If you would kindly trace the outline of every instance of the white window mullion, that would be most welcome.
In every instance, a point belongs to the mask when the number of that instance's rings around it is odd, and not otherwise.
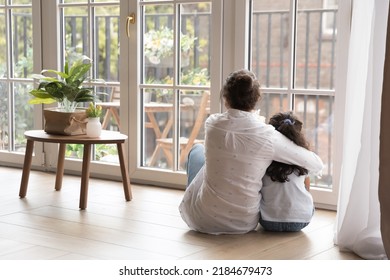
[[[179,104],[180,92],[178,89],[180,81],[180,68],[179,64],[181,59],[179,58],[180,54],[180,46],[181,20],[181,10],[180,3],[173,3],[173,42],[174,40],[173,49],[174,54],[173,59],[173,89],[172,87],[173,95],[173,107],[174,109],[172,113],[174,122],[172,128],[173,149],[172,153],[173,155],[173,159],[172,170],[177,170],[179,165],[178,161],[179,149],[180,149],[179,140],[180,117],[179,112]]]
[[[12,63],[13,57],[13,46],[12,41],[13,43],[12,28],[13,27],[11,14],[12,12],[12,6],[8,6],[7,1],[6,2],[5,17],[7,37],[6,41],[7,65],[8,72],[6,78],[7,76],[8,100],[8,148],[11,152],[14,148],[14,136],[13,131],[15,131],[14,126],[14,104],[13,99],[14,101],[13,80],[13,61]]]
[[[296,51],[297,29],[296,25],[297,21],[297,0],[290,0],[290,17],[289,25],[290,23],[289,42],[289,54],[290,52],[289,66],[288,89],[287,87],[288,100],[289,104],[288,105],[289,110],[294,110],[294,96],[291,91],[295,88],[296,68]]]

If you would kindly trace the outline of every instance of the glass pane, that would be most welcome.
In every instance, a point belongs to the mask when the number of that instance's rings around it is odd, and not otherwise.
[[[161,168],[167,168],[172,159],[172,152],[169,148],[163,149],[162,147],[163,143],[161,141],[161,145],[157,145],[157,140],[160,139],[160,140],[172,137],[172,130],[174,109],[173,104],[173,91],[166,89],[146,89],[143,94],[143,131],[144,129],[143,138],[143,159],[142,161],[143,165]]]
[[[108,0],[110,1],[106,0],[93,0],[93,2],[101,3],[108,2],[106,3],[110,2],[110,3],[114,2],[118,2],[119,4],[119,0]]]
[[[24,137],[24,132],[33,128],[34,121],[33,106],[27,103],[32,96],[28,93],[33,87],[33,81],[29,78],[32,73],[33,64],[32,55],[32,16],[31,1],[12,1],[12,4],[24,4],[25,8],[14,8],[10,5],[10,17],[6,19],[6,12],[2,8],[0,11],[0,31],[4,35],[0,41],[0,49],[2,49],[0,56],[0,77],[8,80],[0,84],[0,150],[23,152],[25,148],[26,141]],[[19,78],[19,82],[15,82],[15,78]],[[22,77],[26,80],[24,82],[20,81]]]
[[[1,99],[0,106],[0,150],[8,150],[9,148],[9,117],[8,108],[9,106],[8,83],[4,82],[0,82],[0,101]]]
[[[94,160],[101,161],[99,162],[115,163],[119,164],[118,150],[116,144],[104,144],[100,145],[95,145],[95,149]]]
[[[11,1],[13,5],[18,4],[31,4],[32,0],[11,0]],[[1,1],[1,4],[5,3],[5,1]]]
[[[261,93],[260,109],[260,115],[264,117],[267,122],[273,115],[279,112],[287,111],[289,110],[289,106],[288,97],[286,94],[268,93],[265,91]]]
[[[4,34],[4,36],[0,41],[0,49],[4,51],[0,51],[0,77],[2,78],[7,76],[8,74],[7,64],[8,60],[7,52],[4,50],[8,49],[6,48],[7,44],[6,36],[5,36],[7,33],[5,15],[5,11],[2,9],[0,9],[0,34]]]
[[[117,85],[110,87],[96,87],[96,92],[98,93],[98,97],[100,101],[97,104],[101,106],[103,111],[101,116],[102,128],[108,130],[116,131],[120,131],[120,88],[118,83]]]
[[[144,130],[144,160],[142,161],[144,165],[159,168],[172,168],[174,160],[173,132],[172,131],[174,122],[173,99],[172,101],[173,92],[159,89],[151,90],[147,89],[144,94],[144,120],[143,124]],[[180,95],[179,117],[180,121],[178,140],[180,138],[179,170],[184,170],[189,149],[194,143],[203,142],[204,138],[204,121],[209,113],[209,93],[200,91],[182,91]]]
[[[119,74],[119,1],[93,1],[91,2],[99,2],[99,5],[93,5],[93,3],[85,1],[64,1],[64,3],[85,3],[85,5],[71,6],[64,7],[62,11],[64,19],[63,25],[65,45],[65,55],[70,61],[85,54],[93,60],[93,68],[90,75],[93,79],[96,94],[98,94],[99,102],[97,102],[103,109],[101,120],[103,129],[120,131],[120,97]],[[93,152],[93,160],[115,163],[119,162],[116,146],[108,145],[95,145]],[[83,149],[78,145],[67,145],[66,156],[74,158],[82,158]],[[106,7],[103,2],[110,3]]]
[[[25,9],[13,9],[11,18],[12,22],[13,36],[13,54],[14,58],[13,60],[14,78],[26,78],[30,76],[33,72],[33,57],[32,46],[33,42],[32,29],[32,21],[31,8],[27,8]]]
[[[150,167],[174,170],[184,170],[188,149],[196,141],[202,141],[203,137],[201,132],[205,118],[203,112],[202,119],[198,119],[199,112],[207,110],[201,106],[204,94],[204,87],[210,85],[209,69],[210,65],[210,58],[211,2],[203,3],[179,4],[175,10],[173,4],[159,5],[143,5],[144,17],[141,42],[143,53],[142,99],[144,103],[142,108],[143,130],[141,141],[142,147],[141,164]],[[179,24],[176,30],[174,24],[174,11],[181,12],[178,16]],[[191,90],[185,88],[182,86],[191,86]],[[174,163],[178,161],[178,169]],[[203,88],[198,90],[197,85]],[[175,134],[174,128],[178,128]]]
[[[328,188],[332,188],[332,154],[333,104],[335,64],[336,24],[337,0],[317,0],[309,1],[297,0],[297,10],[293,11],[289,1],[277,1],[253,0],[252,35],[252,67],[262,83],[262,99],[260,103],[260,114],[268,121],[271,116],[278,112],[292,110],[301,118],[306,128],[306,133],[314,151],[319,155],[326,165],[326,171],[321,179],[315,178],[311,180],[313,185]],[[290,29],[294,29],[296,34],[294,49],[289,46]],[[294,94],[290,88],[295,89],[310,89],[310,95]],[[328,96],[318,96],[315,91],[322,89],[332,90]],[[296,26],[289,27],[291,21],[289,12],[296,14]],[[281,88],[279,94],[268,88]],[[294,65],[293,72],[289,66]]]
[[[119,165],[119,159],[117,150],[117,146],[114,144],[100,144],[98,145],[94,145],[94,149],[93,160],[100,161],[102,161],[110,163],[118,163]],[[82,144],[68,144],[67,143],[66,148],[65,156],[68,158],[78,159],[82,159],[83,157],[83,153],[84,145]]]
[[[173,5],[151,5],[145,7],[145,22],[143,38],[144,68],[144,83],[149,84],[172,84],[174,56],[174,50],[173,41],[174,37],[173,30]]]
[[[109,6],[107,7],[97,7],[95,10],[95,26],[94,30],[95,34],[95,42],[94,44],[97,48],[96,53],[93,59],[96,63],[97,71],[97,76],[96,78],[105,80],[107,82],[119,80],[119,6]]]
[[[62,3],[85,3],[89,0],[61,0]]]
[[[179,170],[185,170],[188,154],[191,147],[196,143],[203,143],[205,135],[204,130],[204,122],[209,114],[210,113],[209,98],[209,92],[199,91],[182,91],[180,95],[180,107],[179,111],[180,119],[179,141],[180,145],[179,162]]]
[[[309,89],[334,89],[335,61],[336,33],[336,23],[337,5],[330,8],[323,7],[323,0],[316,0],[314,1],[299,1],[297,17],[296,70],[296,76],[295,87]]]
[[[33,83],[14,83],[15,101],[15,108],[14,106],[15,118],[14,120],[15,124],[15,151],[20,152],[24,152],[26,144],[26,140],[24,136],[24,132],[28,130],[32,130],[34,127],[34,122],[33,105],[31,105],[27,102],[32,98],[29,92],[33,89]]]
[[[288,84],[289,58],[289,50],[288,46],[289,38],[289,5],[290,1],[275,1],[253,0],[252,38],[252,55],[251,68],[256,74],[263,86],[270,88],[286,88]]]
[[[80,159],[84,158],[83,157],[83,144],[68,144],[67,143],[66,148],[65,156],[69,158]]]
[[[210,79],[209,75],[210,71],[210,41],[211,20],[210,16],[211,10],[211,4],[207,3],[203,3],[199,4],[185,4],[181,5],[181,32],[179,40],[180,40],[180,67],[181,79],[180,83],[186,85],[210,85]]]
[[[72,60],[83,55],[89,56],[88,33],[88,9],[85,7],[70,7],[63,9],[64,21],[64,34],[62,35],[64,39],[65,56],[70,60]]]
[[[299,119],[303,122],[306,134],[306,137],[310,144],[310,149],[319,155],[323,161],[325,166],[323,170],[323,175],[320,179],[312,177],[312,185],[320,187],[332,187],[332,162],[333,158],[332,153],[333,119],[333,109],[334,97],[330,96],[303,96],[297,95],[295,99],[295,113]]]
[[[2,102],[0,102],[0,150],[4,150],[20,152],[24,152],[26,141],[24,135],[24,131],[33,129],[34,123],[33,105],[27,104],[31,97],[29,92],[33,87],[32,83],[14,83],[13,92],[15,93],[14,100],[15,104],[11,111],[13,112],[13,117],[10,117],[9,112],[10,100],[7,83],[1,83],[0,86],[1,90],[0,95]]]

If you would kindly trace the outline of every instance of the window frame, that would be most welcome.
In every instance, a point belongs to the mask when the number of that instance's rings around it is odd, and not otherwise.
[[[335,120],[340,113],[340,102],[343,102],[339,95],[342,95],[343,90],[339,90],[345,87],[346,73],[339,70],[345,68],[347,54],[345,50],[348,43],[345,39],[347,37],[342,34],[347,34],[348,30],[348,12],[350,4],[343,1],[338,2],[344,2],[339,9],[337,16],[337,21],[338,39],[336,49],[337,68],[336,81],[334,90],[318,89],[307,89],[297,88],[294,86],[295,68],[294,64],[295,60],[295,37],[296,31],[293,24],[297,21],[293,9],[297,9],[297,0],[290,0],[289,33],[289,69],[288,82],[286,88],[262,88],[263,93],[270,93],[283,94],[287,97],[289,110],[294,110],[294,100],[295,96],[329,96],[334,98],[333,110],[335,110],[334,115]],[[337,159],[337,155],[336,151],[340,150],[342,141],[336,139],[342,139],[340,129],[335,127],[336,122],[334,122],[334,136],[330,144],[332,147],[332,166],[331,170],[332,174],[332,188],[328,189],[312,186],[311,191],[316,207],[335,210],[337,208],[337,204],[339,189],[338,180],[339,182],[339,172],[341,165]],[[236,18],[242,18],[246,15],[243,13],[236,14]],[[252,0],[246,0],[250,2],[250,7],[252,11]],[[346,53],[340,59],[340,52]],[[252,61],[250,56],[247,61]]]

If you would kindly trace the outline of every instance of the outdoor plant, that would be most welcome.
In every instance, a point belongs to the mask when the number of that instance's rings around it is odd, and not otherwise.
[[[208,72],[206,68],[196,68],[191,70],[185,71],[181,73],[181,84],[183,85],[210,86],[210,78]],[[163,89],[157,89],[152,92],[156,95],[156,99],[160,101],[163,100],[167,101],[173,93],[171,90]],[[168,75],[161,80],[154,79],[149,76],[146,82],[148,84],[162,84],[169,85],[173,84],[173,77]],[[187,93],[196,93],[196,91],[193,92],[189,91],[184,91]]]
[[[173,37],[173,30],[165,26],[157,30],[152,29],[147,32],[144,37],[144,53],[151,63],[155,64],[159,64],[163,58],[169,57],[173,55],[173,46],[174,42]],[[195,40],[198,39],[188,34],[180,34],[180,44],[181,52],[187,55],[192,48],[193,48]]]
[[[31,104],[50,104],[56,102],[58,102],[60,110],[66,112],[74,112],[79,102],[93,102],[96,100],[96,96],[93,92],[93,88],[89,87],[83,87],[82,84],[86,78],[86,74],[90,69],[92,65],[91,59],[86,56],[83,56],[77,60],[70,66],[68,59],[65,64],[63,72],[51,69],[47,70],[42,70],[40,74],[33,75],[33,78],[39,79],[40,81],[38,88],[31,90],[30,93],[34,97],[28,102]],[[47,73],[53,73],[57,75],[56,77],[43,76]]]
[[[209,86],[210,84],[210,77],[209,77],[207,68],[196,68],[181,74],[181,83],[185,85],[197,85],[197,86],[201,85],[205,85]]]
[[[108,162],[112,161],[112,158],[114,158],[113,162],[117,162],[115,158],[117,158],[117,149],[116,145],[110,144],[97,144],[99,145],[95,145],[95,156],[94,160],[105,160],[106,157]],[[83,157],[83,144],[67,144],[66,147],[66,156],[68,157],[82,159]]]

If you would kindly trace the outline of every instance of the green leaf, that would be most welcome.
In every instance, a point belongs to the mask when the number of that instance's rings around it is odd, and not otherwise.
[[[44,69],[46,70],[42,70],[41,73],[41,74],[48,73],[52,73],[56,74],[64,79],[66,79],[70,76],[68,74],[60,71],[49,69]]]
[[[61,89],[67,86],[64,83],[60,82],[49,82],[45,87],[45,89],[54,99],[61,100],[65,97],[66,97]]]
[[[64,67],[64,72],[65,74],[69,74],[69,65],[68,61],[66,61]]]
[[[31,90],[30,93],[31,94],[35,97],[42,99],[46,99],[50,98],[52,99],[51,95],[46,92],[46,91],[38,89],[34,89],[36,90]]]
[[[35,97],[37,98],[33,98],[28,101],[29,104],[34,104],[32,105],[39,104],[51,104],[57,101],[57,100],[50,98],[41,98]]]
[[[78,94],[76,98],[75,97],[75,101],[79,102],[83,102],[92,101],[90,102],[96,101],[98,100],[94,94],[92,93],[92,89],[88,88],[85,88],[78,92]]]
[[[92,96],[83,96],[79,97],[76,99],[78,103],[81,102],[87,102],[94,101],[94,96],[90,97]]]
[[[74,82],[81,84],[82,81],[84,81],[85,77],[84,78],[85,75],[90,69],[92,65],[90,63],[88,64],[79,64],[75,66],[73,66],[70,70],[70,74],[67,80],[68,83],[76,83]]]

